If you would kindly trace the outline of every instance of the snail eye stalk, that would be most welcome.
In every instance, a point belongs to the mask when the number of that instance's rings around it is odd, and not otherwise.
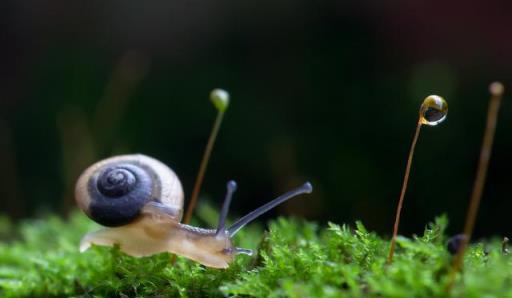
[[[282,195],[277,198],[258,208],[236,221],[231,227],[227,230],[229,237],[233,237],[239,230],[252,221],[263,214],[280,204],[294,197],[302,194],[311,193],[313,189],[311,183],[307,182],[299,187]]]
[[[225,233],[225,222],[228,214],[229,208],[232,198],[233,195],[237,188],[237,185],[235,181],[231,180],[227,182],[227,191],[226,195],[221,211],[218,224],[217,226],[216,235],[220,234]]]

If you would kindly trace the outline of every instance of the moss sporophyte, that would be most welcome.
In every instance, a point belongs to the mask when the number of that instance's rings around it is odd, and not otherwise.
[[[421,126],[424,125],[435,126],[445,120],[448,112],[448,106],[446,102],[442,97],[435,95],[427,96],[420,107],[419,115],[417,124],[411,147],[409,153],[404,177],[400,197],[398,202],[394,225],[393,234],[387,259],[388,263],[392,263],[395,249],[401,212],[410,174],[411,166],[416,145],[420,132]]]
[[[283,195],[250,213],[226,229],[226,220],[231,199],[237,187],[235,181],[229,181],[223,206],[218,215],[217,228],[209,230],[197,228],[180,223],[183,207],[183,192],[176,174],[161,162],[144,155],[128,155],[112,157],[94,164],[83,173],[77,184],[76,193],[78,204],[90,218],[107,227],[95,232],[99,226],[77,211],[66,220],[55,217],[26,221],[16,228],[16,240],[0,242],[0,297],[215,297],[230,296],[275,297],[478,297],[484,296],[503,297],[512,296],[512,262],[508,253],[508,238],[495,239],[473,244],[469,243],[485,179],[503,86],[496,82],[491,87],[491,99],[479,166],[464,233],[449,239],[446,235],[447,217],[442,215],[426,227],[423,235],[406,238],[398,235],[398,225],[414,150],[422,125],[436,125],[445,119],[448,105],[441,97],[433,95],[426,98],[421,106],[417,125],[408,159],[391,242],[368,231],[360,221],[353,227],[331,223],[324,228],[308,221],[281,218],[270,222],[268,232],[264,234],[260,226],[253,225],[240,229],[263,213],[294,196],[313,191],[309,183]],[[207,145],[194,190],[197,196],[223,115],[230,101],[227,92],[216,89],[210,96],[219,113]],[[237,247],[259,247],[254,257],[234,258],[235,254],[251,254],[250,250]],[[196,216],[206,222],[216,221],[202,211],[204,203]],[[76,247],[83,233],[81,248],[81,254]],[[11,226],[5,218],[0,225]],[[176,255],[181,256],[171,263],[171,257]]]

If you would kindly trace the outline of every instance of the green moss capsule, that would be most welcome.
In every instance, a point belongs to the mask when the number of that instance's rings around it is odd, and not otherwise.
[[[215,89],[211,91],[210,95],[210,99],[216,108],[221,112],[225,112],[229,105],[230,97],[228,92],[222,89]]]

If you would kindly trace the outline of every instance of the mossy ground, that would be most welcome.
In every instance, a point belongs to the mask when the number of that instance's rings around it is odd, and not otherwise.
[[[281,218],[270,222],[268,232],[253,224],[235,237],[239,247],[259,248],[254,257],[239,256],[228,270],[211,269],[179,257],[174,265],[170,264],[171,254],[161,254],[144,258],[133,258],[125,255],[115,248],[95,247],[84,253],[78,253],[77,245],[82,235],[98,227],[79,212],[71,215],[67,221],[52,216],[41,220],[29,220],[13,228],[7,220],[0,221],[0,263],[0,297],[220,297],[224,296],[287,297],[445,297],[447,278],[451,257],[444,247],[447,240],[444,230],[447,222],[445,217],[438,218],[435,223],[428,226],[422,236],[411,238],[400,238],[393,265],[385,265],[390,241],[366,230],[362,223],[356,223],[353,228],[331,224],[326,227],[298,220]],[[512,297],[512,258],[502,253],[499,238],[488,242],[472,244],[467,254],[464,269],[452,293],[453,297]]]

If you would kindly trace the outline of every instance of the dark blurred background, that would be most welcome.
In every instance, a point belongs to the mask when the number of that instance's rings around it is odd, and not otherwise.
[[[220,206],[228,179],[236,179],[239,184],[231,215],[241,215],[289,189],[311,179],[315,187],[314,195],[297,198],[267,215],[267,219],[280,214],[300,216],[323,223],[330,221],[341,223],[362,219],[369,229],[390,235],[408,151],[422,100],[431,93],[445,96],[451,108],[447,120],[437,127],[424,127],[418,144],[400,228],[401,234],[421,233],[426,223],[442,213],[449,214],[451,232],[461,231],[474,178],[486,116],[489,83],[500,79],[508,90],[503,101],[489,174],[476,227],[476,236],[510,235],[512,224],[509,220],[512,155],[512,106],[510,94],[512,74],[512,2],[508,1],[386,1],[187,1],[26,1],[2,0],[0,10],[0,212],[17,219],[53,212],[65,214],[74,208],[73,189],[77,177],[85,167],[102,158],[117,154],[138,152],[153,156],[171,166],[180,176],[188,198],[216,112],[207,97],[211,89],[221,86],[230,92],[232,100],[216,144],[203,187],[203,200],[208,196],[215,206]]]

